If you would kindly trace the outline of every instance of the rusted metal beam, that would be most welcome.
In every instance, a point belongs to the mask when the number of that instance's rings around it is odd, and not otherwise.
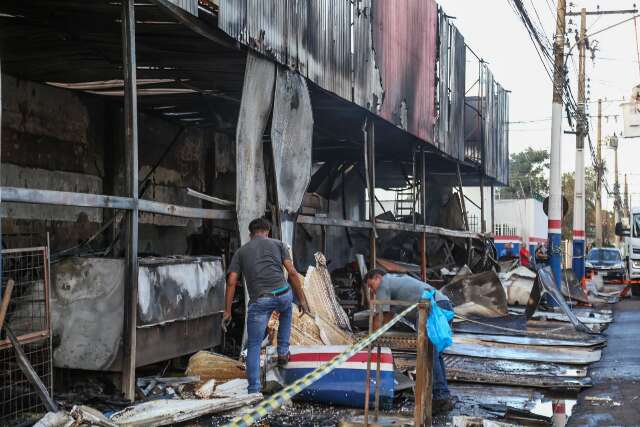
[[[136,337],[138,286],[138,131],[136,56],[135,23],[135,0],[122,0],[122,37],[124,82],[125,176],[127,192],[133,203],[132,209],[127,212],[126,219],[125,279],[124,304],[123,351],[122,390],[126,399],[135,401],[136,373]]]
[[[487,237],[480,233],[469,232],[461,230],[451,230],[440,227],[419,225],[414,226],[411,224],[376,220],[376,229],[383,230],[389,230],[422,233],[444,237],[457,238],[463,238],[482,239]],[[325,226],[344,227],[366,229],[373,229],[372,223],[368,221],[363,221],[347,220],[335,218],[319,217],[307,215],[299,215],[297,219],[297,223],[301,224]]]
[[[375,202],[376,198],[375,193],[375,126],[372,119],[365,119],[364,132],[364,148],[365,170],[367,188],[369,203],[369,219],[371,224],[370,237],[370,269],[376,268],[377,260],[377,250],[376,243],[377,237],[375,211]]]
[[[133,198],[123,197],[59,191],[10,187],[0,187],[0,191],[3,201],[10,202],[82,207],[133,210],[136,202]],[[234,211],[196,208],[182,206],[147,200],[138,199],[138,211],[144,212],[179,217],[203,219],[235,219]]]

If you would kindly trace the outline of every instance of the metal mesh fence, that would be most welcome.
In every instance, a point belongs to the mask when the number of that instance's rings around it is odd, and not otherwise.
[[[11,328],[21,344],[26,355],[34,369],[51,393],[52,389],[52,372],[48,286],[49,280],[49,272],[46,247],[23,249],[11,249],[2,251],[3,276],[2,281],[4,290],[11,279],[15,283],[5,322]],[[42,415],[45,410],[31,385],[20,369],[16,359],[15,352],[3,329],[0,333],[0,426],[12,426]]]

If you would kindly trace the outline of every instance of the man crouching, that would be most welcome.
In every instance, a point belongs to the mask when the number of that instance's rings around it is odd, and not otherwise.
[[[391,274],[378,269],[373,269],[364,276],[368,286],[377,300],[398,301],[416,303],[421,300],[424,291],[435,291],[435,300],[440,308],[452,311],[452,307],[448,298],[430,285],[407,275]],[[453,408],[451,397],[448,387],[444,362],[441,354],[434,347],[433,356],[433,414],[448,412]],[[386,323],[392,319],[394,315],[402,312],[407,307],[384,305],[380,305],[383,315],[382,322]],[[415,310],[405,316],[417,326],[417,316]],[[375,331],[382,326],[380,318],[375,315],[373,327]]]

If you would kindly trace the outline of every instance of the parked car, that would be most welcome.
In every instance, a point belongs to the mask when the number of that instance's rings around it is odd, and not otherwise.
[[[603,281],[622,280],[625,278],[625,266],[620,251],[616,248],[600,248],[594,248],[589,251],[585,264],[586,271],[603,276]]]

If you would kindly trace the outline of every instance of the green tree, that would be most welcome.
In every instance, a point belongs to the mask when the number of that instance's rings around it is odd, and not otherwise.
[[[510,186],[499,189],[499,198],[534,198],[541,200],[548,195],[549,187],[548,185],[547,172],[549,168],[549,154],[548,150],[535,150],[530,147],[523,151],[518,153],[512,153],[510,157]]]
[[[586,168],[585,173],[585,230],[587,233],[587,238],[592,241],[595,237],[595,207],[596,193],[595,189],[596,175],[594,168]],[[573,238],[574,191],[575,185],[575,174],[572,172],[563,174],[562,180],[563,186],[563,196],[567,198],[569,207],[568,211],[563,220],[562,229],[562,238],[568,240]],[[613,213],[604,209],[602,211],[603,233],[603,244],[608,245],[612,244],[615,240],[615,230],[614,217]]]

